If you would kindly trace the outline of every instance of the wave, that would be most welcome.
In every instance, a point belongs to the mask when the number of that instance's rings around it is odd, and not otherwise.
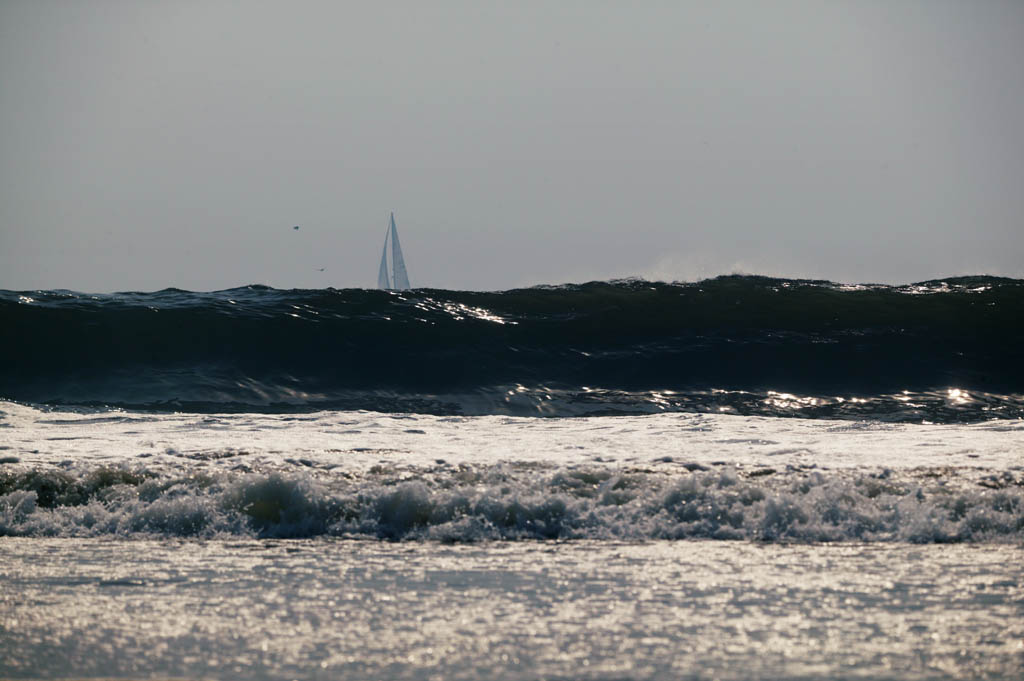
[[[68,291],[0,292],[0,398],[42,404],[116,406],[139,409],[210,411],[285,411],[340,408],[433,413],[530,413],[560,415],[720,409],[741,413],[959,421],[1024,417],[1024,281],[984,276],[938,280],[903,286],[861,285],[729,275],[701,282],[672,284],[630,280],[493,292],[334,290],[280,290],[256,285],[205,294],[171,289],[149,293],[84,294]]]
[[[411,475],[409,470],[378,466],[365,473],[319,476],[281,472],[207,475],[196,472],[176,475],[142,469],[100,468],[76,472],[38,469],[0,472],[0,536],[223,536],[304,537],[327,535],[399,540],[465,541],[539,539],[738,539],[775,542],[859,541],[950,542],[1018,542],[1024,539],[1024,479],[1011,472],[992,473],[972,481],[958,480],[956,469],[855,472],[690,465],[682,475],[641,469],[575,468],[506,463],[476,466],[440,466]]]

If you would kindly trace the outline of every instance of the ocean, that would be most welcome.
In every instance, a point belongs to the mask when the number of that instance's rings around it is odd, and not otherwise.
[[[0,291],[0,679],[1024,679],[1024,281],[984,276],[950,278],[902,286],[866,285],[734,275],[687,284],[627,280],[490,292],[275,289],[256,285],[215,292]]]

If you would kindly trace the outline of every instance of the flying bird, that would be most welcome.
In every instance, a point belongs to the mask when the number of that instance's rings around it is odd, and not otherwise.
[[[300,227],[297,225],[296,225],[292,228],[295,230],[299,230]]]

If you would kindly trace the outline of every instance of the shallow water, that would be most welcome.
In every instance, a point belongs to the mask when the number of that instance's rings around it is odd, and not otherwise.
[[[0,545],[0,575],[5,585],[0,600],[0,678],[167,677],[234,679],[534,679],[999,678],[1017,678],[1024,672],[1024,555],[1021,546],[866,544],[788,545],[709,541],[609,542],[489,542],[471,545],[338,540],[129,541],[7,538]]]
[[[306,414],[165,414],[110,410],[53,410],[6,402],[0,405],[0,661],[0,678],[367,679],[816,679],[820,678],[1003,679],[1024,676],[1024,423],[1004,419],[970,424],[931,425],[698,414],[543,419],[337,412]]]

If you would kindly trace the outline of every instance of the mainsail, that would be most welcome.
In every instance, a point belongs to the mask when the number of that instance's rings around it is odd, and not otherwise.
[[[392,212],[386,234],[378,276],[378,288],[385,289],[405,290],[411,288]],[[389,268],[389,249],[391,262]]]

